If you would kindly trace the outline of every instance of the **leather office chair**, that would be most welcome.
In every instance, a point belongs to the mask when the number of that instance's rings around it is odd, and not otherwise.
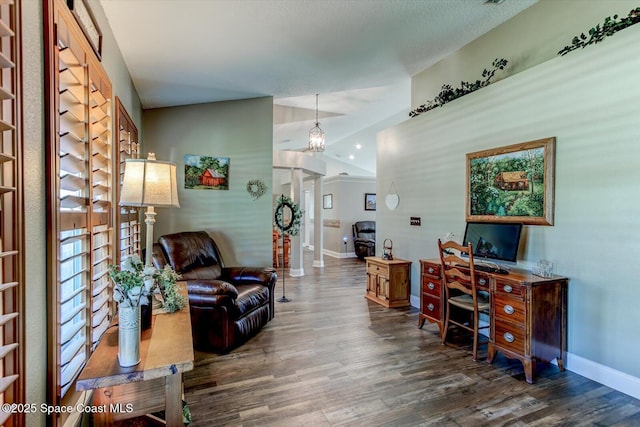
[[[446,313],[441,342],[445,345],[448,329],[450,323],[473,333],[473,360],[476,361],[480,329],[490,328],[490,325],[479,327],[479,313],[490,314],[490,305],[489,296],[487,292],[477,290],[472,245],[464,246],[452,241],[443,243],[438,238],[438,244],[442,270],[442,278],[444,286],[446,305]],[[456,314],[461,311],[457,309],[465,310],[461,314],[465,312],[470,315],[466,317],[467,321],[460,318],[452,318],[452,309],[456,309]],[[468,261],[455,254],[453,250],[468,253]]]

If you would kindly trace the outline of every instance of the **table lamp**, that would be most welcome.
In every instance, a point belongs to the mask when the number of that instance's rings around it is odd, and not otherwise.
[[[174,163],[156,160],[154,153],[149,153],[147,159],[126,159],[124,176],[122,185],[119,206],[148,207],[145,214],[146,232],[146,247],[145,266],[152,266],[153,230],[156,218],[155,207],[179,207],[176,178],[176,167]]]

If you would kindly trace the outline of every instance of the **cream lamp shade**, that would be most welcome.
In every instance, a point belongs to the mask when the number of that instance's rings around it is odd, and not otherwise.
[[[155,160],[155,153],[148,153],[148,159],[126,159],[124,176],[121,191],[119,206],[146,207],[145,222],[147,226],[146,235],[146,245],[145,266],[152,266],[153,231],[156,217],[155,207],[179,207],[176,178],[176,167],[174,163]]]
[[[153,159],[125,159],[125,171],[121,191],[119,204],[122,206],[151,207],[179,207],[178,195],[176,179],[176,166],[174,163],[155,160]]]

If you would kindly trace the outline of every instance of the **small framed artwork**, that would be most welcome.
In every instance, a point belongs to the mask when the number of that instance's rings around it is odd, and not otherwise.
[[[467,155],[467,176],[466,221],[473,221],[522,223],[536,225],[553,225],[554,199],[555,137],[543,139],[471,153]]]
[[[88,0],[67,0],[67,5],[71,11],[96,55],[99,60],[101,60],[102,50],[102,33],[98,25],[95,17],[89,5]]]
[[[185,189],[206,190],[229,190],[229,157],[212,157],[201,155],[186,154],[184,157],[185,167]]]
[[[332,209],[333,207],[332,198],[332,194],[327,194],[323,195],[323,208],[326,209]]]
[[[376,193],[365,193],[364,204],[364,210],[367,211],[375,211],[376,209]]]

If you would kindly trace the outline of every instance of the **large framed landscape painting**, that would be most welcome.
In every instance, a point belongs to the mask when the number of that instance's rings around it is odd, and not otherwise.
[[[551,137],[467,154],[467,186],[466,221],[503,222],[514,222],[539,225],[553,225],[554,196],[555,144],[555,137]]]
[[[185,166],[185,189],[210,190],[229,190],[229,157],[213,157],[202,155],[185,154],[184,158]]]

